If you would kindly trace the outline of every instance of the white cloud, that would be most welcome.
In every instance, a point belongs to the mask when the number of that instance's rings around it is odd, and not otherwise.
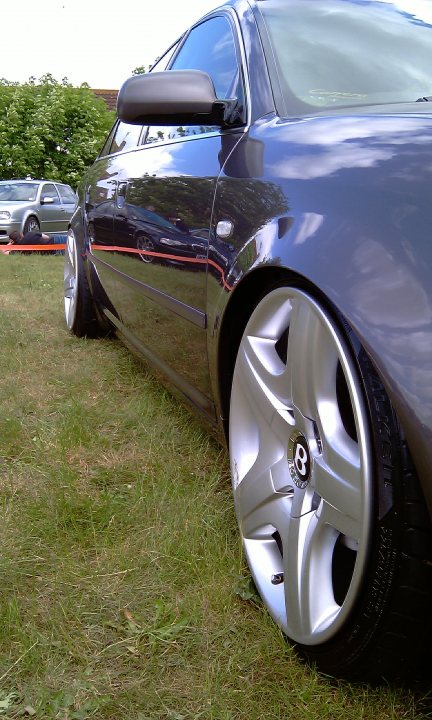
[[[429,0],[380,0],[383,2],[389,3],[395,6],[399,10],[408,14],[413,15],[416,19],[432,25],[432,8]]]

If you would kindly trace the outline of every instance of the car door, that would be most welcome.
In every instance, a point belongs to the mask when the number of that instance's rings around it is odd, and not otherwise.
[[[64,215],[59,195],[54,183],[45,183],[41,186],[40,195],[40,203],[39,212],[40,228],[42,232],[47,233],[60,232],[64,226]]]
[[[70,186],[61,184],[57,184],[57,189],[59,193],[61,202],[61,231],[66,232],[69,221],[75,209],[77,203],[77,199],[75,194]]]
[[[101,244],[95,237],[92,243],[92,254],[98,261],[98,273],[120,320],[120,328],[190,398],[209,413],[213,412],[209,382],[206,339],[206,285],[211,214],[216,183],[223,161],[224,135],[229,133],[233,145],[243,129],[229,130],[206,126],[178,127],[148,127],[144,144],[130,152],[114,155],[109,164],[109,174],[116,182],[113,230],[110,242]],[[170,70],[197,69],[209,73],[219,98],[224,99],[238,95],[243,106],[243,91],[236,30],[229,11],[210,17],[193,28],[184,40],[170,66]]]

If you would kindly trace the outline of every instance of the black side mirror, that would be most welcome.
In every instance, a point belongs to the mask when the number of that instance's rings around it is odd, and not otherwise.
[[[133,76],[124,83],[119,93],[117,103],[117,115],[124,123],[150,125],[225,125],[227,109],[231,110],[235,100],[219,100],[216,95],[212,80],[208,74],[195,70],[175,70],[163,72],[152,73]]]

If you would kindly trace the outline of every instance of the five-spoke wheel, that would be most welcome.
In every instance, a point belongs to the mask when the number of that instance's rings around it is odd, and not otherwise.
[[[75,240],[73,233],[70,230],[67,237],[65,252],[64,275],[64,303],[67,328],[72,332],[76,315],[78,292],[78,267],[77,250]]]
[[[396,415],[382,382],[368,356],[341,314],[315,299],[306,289],[279,283],[268,289],[256,304],[241,338],[234,370],[230,406],[230,455],[235,504],[246,556],[259,593],[273,617],[302,653],[327,673],[352,679],[418,675],[428,666],[431,628],[428,605],[430,594],[430,527],[424,501]]]
[[[252,314],[240,344],[233,380],[230,421],[230,449],[236,508],[247,557],[257,587],[272,615],[290,637],[298,643],[312,645],[327,641],[339,630],[356,601],[369,549],[371,506],[371,464],[368,420],[357,371],[349,349],[338,328],[327,312],[305,293],[294,288],[280,287],[265,295]]]

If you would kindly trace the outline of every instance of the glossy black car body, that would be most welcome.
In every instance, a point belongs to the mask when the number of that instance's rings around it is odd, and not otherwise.
[[[218,429],[220,437],[228,437],[229,414],[232,473],[239,521],[254,579],[273,616],[304,653],[327,672],[354,677],[419,673],[428,656],[430,637],[432,460],[432,253],[430,212],[432,181],[432,85],[412,89],[412,97],[379,84],[374,93],[348,88],[342,72],[334,88],[313,85],[308,95],[286,84],[280,64],[286,60],[273,52],[281,31],[278,18],[291,11],[295,17],[318,15],[317,28],[337,27],[344,13],[359,30],[364,62],[380,64],[379,56],[366,56],[377,12],[392,32],[398,23],[423,34],[415,47],[432,47],[432,7],[426,20],[385,2],[242,0],[230,2],[198,23],[157,63],[150,75],[131,78],[120,91],[117,122],[101,154],[82,182],[79,207],[72,219],[65,273],[66,316],[69,328],[78,335],[99,333],[112,326]],[[246,494],[251,471],[274,445],[266,471],[278,507],[288,508],[295,545],[285,535],[279,510],[267,524],[251,520],[270,500],[259,495],[267,481],[252,477],[252,497]],[[289,399],[277,383],[288,365],[290,384],[300,386]],[[296,52],[316,52],[299,24]],[[357,462],[362,480],[343,481],[343,460],[355,478]],[[346,582],[339,584],[344,553],[351,558]],[[316,56],[312,58],[320,83],[330,83]],[[330,472],[322,469],[327,446],[335,458]],[[220,59],[221,71],[209,80],[211,61]],[[296,78],[310,77],[295,60]],[[355,521],[359,528],[346,529],[341,516]],[[308,520],[316,515],[321,541]],[[359,496],[358,509],[350,511],[351,498]],[[337,520],[325,519],[324,511],[339,513]],[[333,436],[328,429],[333,422],[341,428]],[[341,42],[340,63],[349,48]],[[330,380],[322,369],[334,364]],[[359,453],[349,460],[353,442]],[[299,561],[289,559],[291,546]]]

